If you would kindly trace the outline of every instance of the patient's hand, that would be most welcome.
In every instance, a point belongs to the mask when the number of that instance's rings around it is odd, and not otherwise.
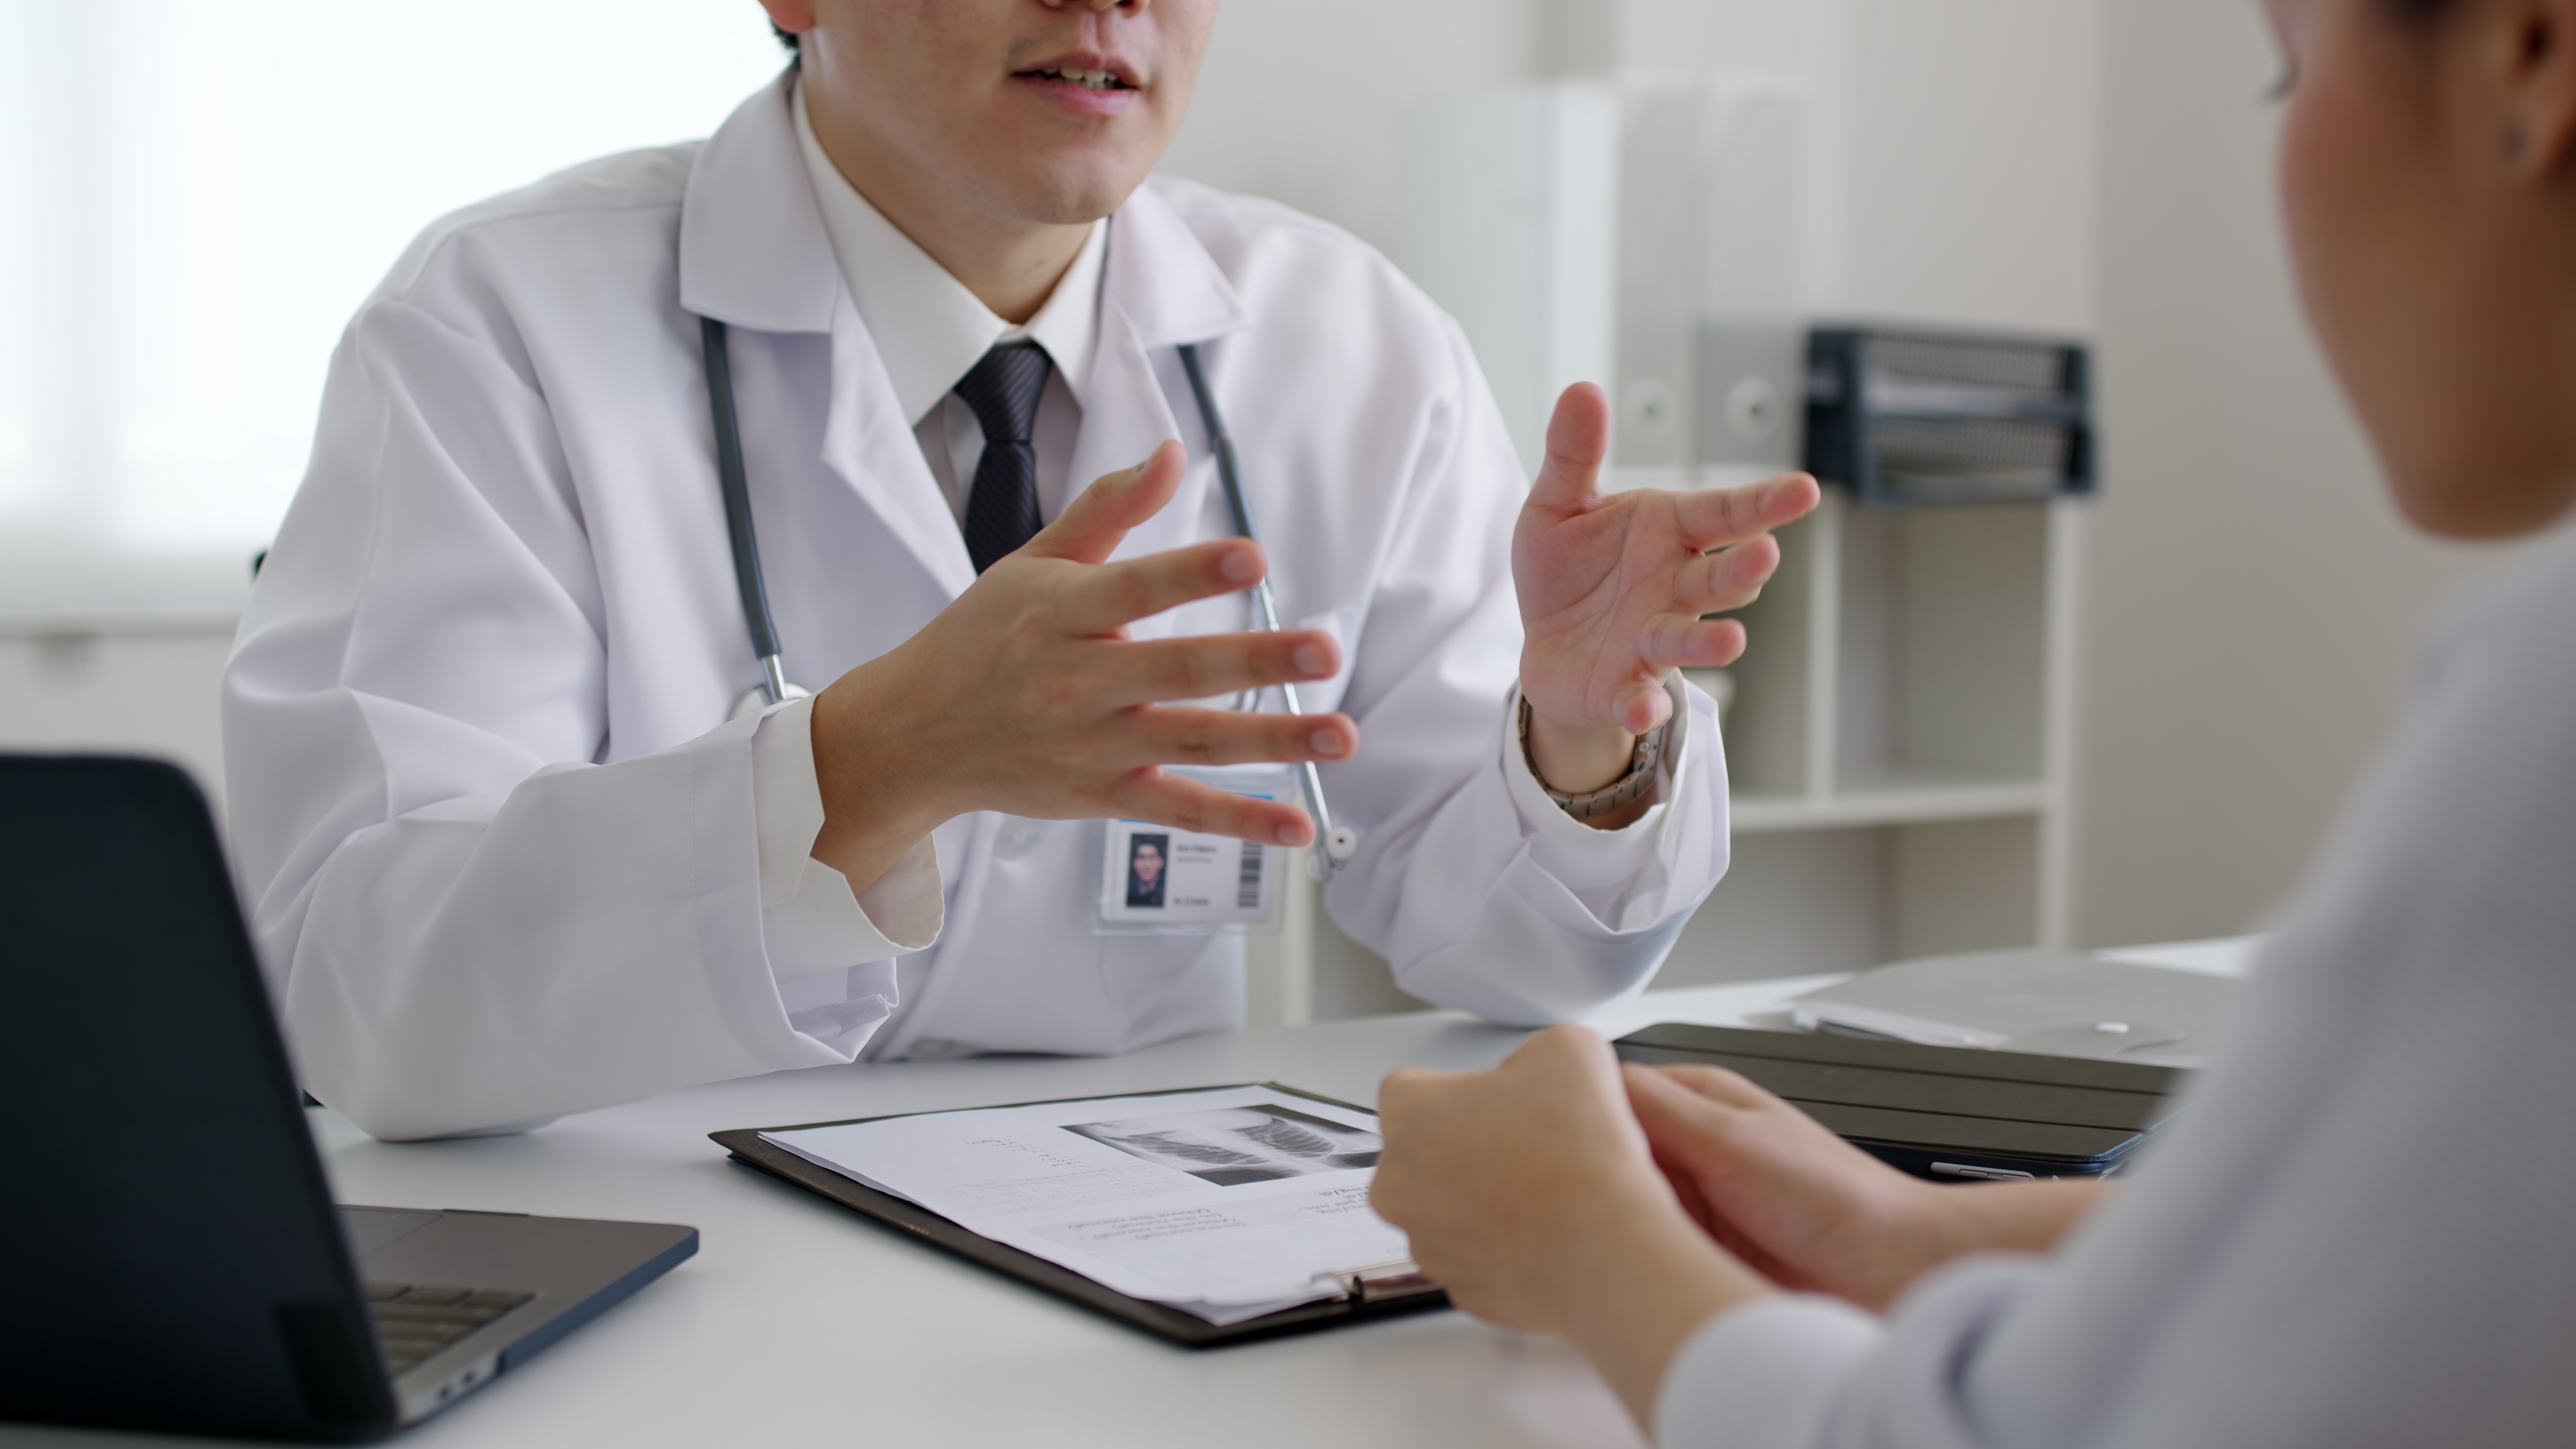
[[[1404,1071],[1387,1078],[1380,1095],[1385,1148],[1370,1196],[1376,1211],[1410,1235],[1414,1258],[1468,1312],[1506,1325],[1568,1336],[1601,1370],[1643,1424],[1648,1424],[1657,1383],[1675,1350],[1706,1319],[1770,1289],[1694,1225],[1654,1162],[1629,1108],[1616,1060],[1599,1035],[1576,1025],[1538,1033],[1491,1073]]]
[[[1945,1186],[1904,1175],[1836,1136],[1788,1103],[1732,1072],[1702,1066],[1628,1067],[1623,1068],[1630,1101],[1657,1160],[1684,1206],[1716,1240],[1757,1271],[1784,1287],[1828,1293],[1874,1310],[1881,1309],[1926,1271],[1962,1253],[1998,1248],[2047,1249],[2092,1206],[2104,1185],[2080,1180]]]

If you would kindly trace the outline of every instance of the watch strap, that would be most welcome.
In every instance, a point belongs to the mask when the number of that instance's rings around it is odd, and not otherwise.
[[[1519,738],[1525,764],[1542,791],[1567,814],[1588,821],[1617,812],[1651,790],[1659,778],[1662,759],[1671,728],[1671,719],[1636,738],[1628,770],[1621,777],[1598,790],[1577,794],[1563,792],[1550,785],[1539,770],[1530,749],[1531,705],[1523,696],[1517,712]]]

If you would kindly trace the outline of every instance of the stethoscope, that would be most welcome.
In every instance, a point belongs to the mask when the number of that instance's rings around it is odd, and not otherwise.
[[[736,580],[753,650],[762,668],[761,682],[734,701],[730,717],[738,717],[812,692],[788,681],[761,569],[750,506],[724,323],[701,317],[703,352],[716,444],[718,471]],[[1179,354],[1204,425],[1237,535],[1258,542],[1241,484],[1235,447],[1204,375],[1196,344],[1181,344]],[[1298,767],[1302,792],[1318,831],[1314,861],[1326,880],[1357,851],[1356,832],[1334,825],[1316,764],[1307,761]],[[1263,629],[1274,633],[1282,630],[1272,587],[1266,575],[1251,590]],[[1278,685],[1290,716],[1303,717],[1296,686]]]

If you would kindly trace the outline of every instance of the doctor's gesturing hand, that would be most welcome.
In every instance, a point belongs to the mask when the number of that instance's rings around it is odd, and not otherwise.
[[[1779,564],[1779,548],[1768,532],[1808,513],[1820,497],[1810,476],[1792,473],[1743,488],[1689,492],[1642,490],[1605,495],[1597,488],[1609,441],[1610,411],[1600,387],[1580,382],[1562,394],[1548,431],[1546,460],[1517,521],[1511,561],[1525,631],[1520,684],[1529,709],[1529,750],[1536,775],[1558,792],[1576,794],[1605,787],[1628,771],[1636,737],[1666,723],[1673,707],[1662,681],[1676,667],[1723,667],[1743,654],[1747,638],[1740,622],[1702,617],[1751,603]],[[1652,803],[1642,797],[1624,810],[1590,822],[1606,829],[1628,824]]]
[[[1306,844],[1314,826],[1295,805],[1242,796],[1166,772],[1160,766],[1340,760],[1357,750],[1358,726],[1346,716],[1243,712],[1165,703],[1330,678],[1339,670],[1339,645],[1318,629],[1133,641],[1126,625],[1192,601],[1246,590],[1268,566],[1257,543],[1234,537],[1115,563],[1107,561],[1123,537],[1167,504],[1186,467],[1181,445],[1167,441],[1141,466],[1098,479],[1021,549],[993,563],[959,599],[898,648],[845,674],[814,701],[812,743],[826,820],[811,852],[863,891],[938,824],[963,813],[989,809],[1034,818],[1124,817],[1269,843]]]

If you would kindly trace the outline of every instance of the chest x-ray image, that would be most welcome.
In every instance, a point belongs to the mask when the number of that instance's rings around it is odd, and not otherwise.
[[[1106,1123],[1068,1124],[1065,1129],[1151,1162],[1172,1167],[1221,1186],[1278,1180],[1295,1176],[1375,1166],[1383,1143],[1376,1133],[1324,1120],[1274,1103],[1254,1106],[1133,1119]]]

